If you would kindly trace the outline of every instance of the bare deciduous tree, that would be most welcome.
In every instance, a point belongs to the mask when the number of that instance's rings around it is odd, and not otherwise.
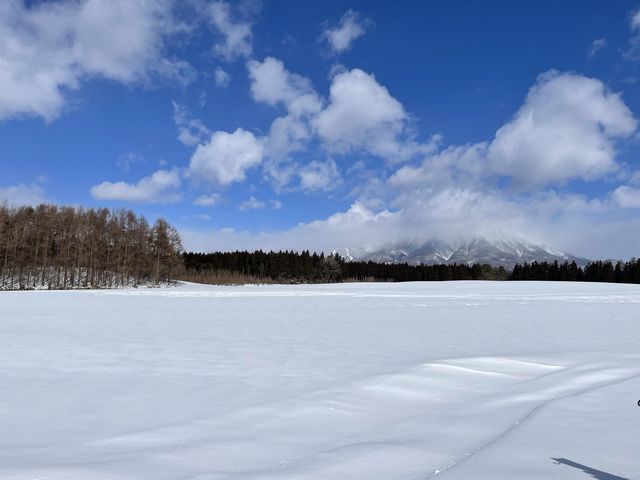
[[[129,210],[89,209],[46,205],[15,207],[0,204],[0,289],[19,289],[42,288],[56,289],[117,287],[172,281],[182,266],[182,247],[178,231],[163,219],[158,219],[153,227],[142,217]]]

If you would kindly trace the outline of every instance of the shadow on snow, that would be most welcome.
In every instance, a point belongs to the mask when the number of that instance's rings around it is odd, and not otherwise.
[[[629,479],[615,475],[583,465],[564,458],[551,458],[558,464],[562,464],[570,466],[579,469],[588,474],[593,478],[599,480],[629,480]]]

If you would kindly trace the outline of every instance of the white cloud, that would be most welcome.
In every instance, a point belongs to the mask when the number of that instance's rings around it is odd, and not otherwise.
[[[49,202],[41,185],[35,184],[25,185],[24,183],[10,186],[0,187],[0,204],[5,203],[11,206],[30,205],[35,205]]]
[[[171,203],[179,201],[181,197],[180,193],[176,191],[181,185],[181,180],[179,174],[176,170],[158,170],[151,175],[142,179],[136,183],[128,183],[123,181],[115,182],[110,182],[106,181],[91,188],[91,194],[95,199],[102,200],[114,200],[147,203]]]
[[[281,106],[286,109],[287,114],[277,118],[272,122],[269,134],[265,140],[265,154],[270,160],[265,166],[266,173],[273,182],[277,190],[284,188],[294,177],[296,166],[287,162],[289,155],[295,152],[303,151],[312,137],[310,118],[321,110],[323,102],[319,95],[315,91],[309,79],[287,71],[281,61],[272,57],[267,57],[261,62],[253,60],[247,64],[251,81],[251,90],[252,96],[255,101],[276,107]]]
[[[312,137],[312,133],[309,126],[307,119],[289,115],[275,118],[271,125],[269,133],[266,139],[266,147],[267,155],[278,163],[282,160],[286,159],[290,154],[305,150]]]
[[[320,110],[322,103],[308,78],[290,72],[286,70],[282,61],[272,57],[267,57],[261,62],[252,60],[247,63],[251,84],[250,89],[254,100],[274,106],[282,103],[292,115],[299,116],[303,114],[314,113]]]
[[[219,67],[215,69],[214,75],[215,85],[221,88],[227,88],[231,80],[230,75],[226,71]]]
[[[212,134],[208,142],[198,145],[191,159],[189,170],[191,176],[224,186],[236,182],[244,180],[246,171],[257,166],[262,162],[264,148],[262,140],[255,137],[251,132],[238,128],[232,133],[217,131]]]
[[[529,92],[524,104],[511,121],[498,130],[493,141],[459,146],[450,146],[438,153],[426,157],[419,166],[407,165],[393,174],[388,183],[393,187],[399,189],[421,185],[422,187],[463,186],[474,188],[493,183],[496,176],[507,176],[519,189],[534,190],[550,185],[561,184],[572,179],[594,180],[620,168],[615,159],[615,140],[632,135],[636,127],[636,120],[619,95],[608,91],[601,81],[574,74],[549,72],[541,76]]]
[[[529,188],[560,183],[573,178],[593,180],[618,168],[615,158],[614,139],[628,137],[636,130],[637,122],[618,94],[610,92],[601,81],[575,74],[550,71],[540,76],[527,95],[526,101],[511,121],[498,130],[489,148],[488,155],[492,171],[512,178],[515,184]]]
[[[239,231],[231,229],[223,229],[208,233],[202,233],[187,231],[183,232],[183,239],[187,248],[208,250],[247,249],[303,249],[322,250],[326,251],[346,245],[368,245],[373,237],[382,231],[386,232],[383,237],[387,239],[392,232],[393,214],[387,211],[373,212],[357,201],[347,211],[334,214],[325,219],[304,223],[283,232],[266,232],[254,233]]]
[[[262,62],[251,60],[247,63],[252,98],[257,102],[286,110],[286,114],[273,120],[268,136],[259,138],[240,128],[233,133],[216,132],[212,135],[200,121],[191,118],[183,107],[175,104],[175,118],[180,140],[187,145],[199,145],[192,157],[189,172],[193,178],[206,180],[223,186],[244,180],[248,169],[262,165],[264,175],[270,180],[278,192],[294,180],[300,166],[289,158],[290,154],[305,150],[313,135],[310,125],[310,118],[322,109],[322,99],[315,91],[309,79],[287,71],[281,61],[272,57],[267,57]]]
[[[484,142],[475,144],[456,146],[449,146],[440,152],[426,157],[419,166],[408,165],[397,170],[389,179],[389,185],[398,189],[405,189],[419,186],[432,188],[452,185],[463,186],[475,185],[486,175],[492,173],[487,170],[485,157],[488,143]]]
[[[366,23],[360,17],[358,13],[352,10],[348,10],[343,16],[336,27],[326,29],[322,34],[322,38],[327,41],[333,52],[337,54],[349,50],[354,40],[358,38],[364,34],[366,30]]]
[[[613,192],[612,196],[615,202],[620,206],[624,208],[640,208],[640,189],[624,185],[619,187]]]
[[[207,127],[198,119],[192,118],[187,109],[183,106],[173,101],[174,113],[174,121],[178,130],[178,140],[186,146],[194,146],[204,141],[209,137],[211,133]]]
[[[420,144],[413,140],[410,118],[400,103],[390,95],[386,88],[377,83],[374,77],[358,69],[337,73],[333,76],[328,105],[316,91],[308,78],[289,72],[281,61],[272,57],[267,57],[261,62],[252,59],[247,64],[251,81],[250,89],[253,99],[257,102],[286,109],[287,114],[272,121],[269,133],[265,138],[265,158],[264,170],[277,192],[281,191],[297,178],[302,180],[302,189],[319,181],[321,172],[326,177],[329,171],[317,172],[317,163],[306,169],[294,160],[295,154],[306,150],[313,141],[320,139],[327,152],[339,154],[364,153],[379,156],[391,161],[402,161],[434,150],[440,138],[436,135],[426,144]],[[323,184],[314,184],[310,189],[329,189],[326,179]]]
[[[350,71],[337,74],[333,79],[330,89],[330,104],[312,120],[313,126],[329,151],[344,154],[356,151],[362,151],[394,161],[404,160],[422,151],[423,147],[416,144],[409,138],[409,117],[401,103],[389,94],[388,90],[377,82],[373,75],[368,74],[358,68]]]
[[[344,246],[376,246],[415,239],[420,242],[437,235],[451,240],[472,235],[515,234],[552,244],[562,249],[594,258],[637,255],[635,237],[640,234],[640,221],[634,218],[635,208],[640,208],[640,189],[624,185],[601,199],[548,188],[572,179],[593,180],[617,169],[616,142],[633,134],[637,122],[618,94],[609,92],[600,81],[575,74],[550,72],[539,77],[523,104],[511,121],[498,130],[493,141],[447,147],[437,153],[428,154],[420,163],[405,165],[393,172],[386,181],[383,172],[373,172],[369,178],[365,167],[347,170],[357,175],[360,186],[354,190],[356,201],[346,211],[277,232],[251,232],[229,231],[204,234],[185,232],[185,245],[198,245],[207,240],[209,248],[304,248],[328,250]],[[299,178],[308,187],[327,185],[318,164],[286,164],[288,183]],[[344,149],[372,152],[365,140]],[[400,122],[406,121],[400,106],[390,118]],[[503,175],[509,178],[521,189],[509,188],[502,180]],[[301,176],[306,167],[311,173],[304,181]],[[283,102],[287,95],[279,95],[274,103]],[[323,115],[335,102],[333,96],[328,108],[317,115]],[[372,86],[370,77],[362,83]],[[341,123],[348,129],[351,122]]]
[[[275,159],[281,159],[293,152],[304,150],[314,135],[318,136],[330,152],[345,154],[361,151],[395,161],[404,160],[420,153],[426,153],[433,150],[434,144],[421,145],[412,140],[409,117],[400,102],[391,96],[386,88],[378,83],[373,76],[357,69],[336,74],[332,79],[329,104],[325,108],[323,99],[317,94],[308,78],[287,71],[281,61],[268,56],[263,62],[253,60],[247,63],[251,80],[251,93],[255,101],[274,106],[282,105],[287,111],[287,115],[278,118],[272,123],[267,142],[267,155]]]
[[[0,2],[0,120],[21,116],[38,116],[50,122],[58,117],[65,106],[67,93],[80,88],[83,82],[91,78],[104,78],[129,85],[147,81],[154,76],[167,76],[185,83],[193,78],[193,69],[186,63],[163,57],[163,48],[166,38],[177,31],[178,27],[172,15],[172,3],[168,0],[94,0],[42,2],[27,6],[20,0]]]
[[[300,188],[304,191],[328,191],[333,189],[340,183],[341,179],[338,169],[334,160],[331,159],[325,162],[313,161],[301,167],[298,173],[300,180]]]
[[[238,206],[238,210],[243,211],[260,209],[264,209],[266,207],[266,203],[257,199],[253,196],[250,196],[247,200],[243,202]]]
[[[209,194],[200,196],[194,200],[193,204],[197,206],[208,207],[214,206],[219,202],[220,196],[217,194]]]
[[[208,13],[211,23],[219,33],[221,38],[214,46],[215,53],[226,61],[232,61],[240,57],[249,57],[252,52],[252,32],[250,23],[232,18],[230,4],[224,1],[215,1],[209,5]]]
[[[589,47],[588,51],[588,55],[591,59],[593,57],[599,52],[606,47],[607,43],[605,38],[599,38],[594,40],[593,41]]]
[[[513,234],[526,237],[535,242],[548,243],[566,251],[593,258],[626,258],[637,255],[637,237],[640,233],[640,222],[632,212],[626,216],[609,205],[577,195],[542,192],[533,196],[506,196],[500,191],[483,191],[453,187],[416,195],[412,204],[407,203],[392,210],[383,208],[373,209],[358,201],[354,202],[346,211],[333,214],[327,218],[299,224],[287,230],[268,232],[252,232],[231,230],[208,232],[183,231],[183,241],[187,249],[223,250],[232,249],[306,249],[327,251],[343,247],[376,247],[414,240],[423,242],[436,236],[453,242],[475,235],[498,236]]]

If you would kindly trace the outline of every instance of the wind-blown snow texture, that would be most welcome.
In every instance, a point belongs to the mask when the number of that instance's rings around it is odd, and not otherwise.
[[[639,479],[640,409],[635,405],[640,393],[640,287],[635,285],[504,282],[426,283],[301,286],[210,287],[187,285],[176,288],[109,291],[31,292],[0,292],[0,478],[13,480],[226,479],[422,480],[427,479]]]

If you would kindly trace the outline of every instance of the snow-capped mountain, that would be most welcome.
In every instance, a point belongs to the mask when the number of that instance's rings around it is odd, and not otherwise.
[[[517,263],[539,261],[557,262],[574,261],[581,266],[586,265],[589,260],[545,245],[531,242],[519,237],[507,236],[493,239],[485,237],[476,237],[470,240],[454,242],[448,242],[434,238],[423,243],[417,242],[409,242],[378,248],[348,248],[338,249],[333,251],[348,261],[360,260],[386,263],[433,264],[444,263],[473,264],[478,263],[511,268]]]

